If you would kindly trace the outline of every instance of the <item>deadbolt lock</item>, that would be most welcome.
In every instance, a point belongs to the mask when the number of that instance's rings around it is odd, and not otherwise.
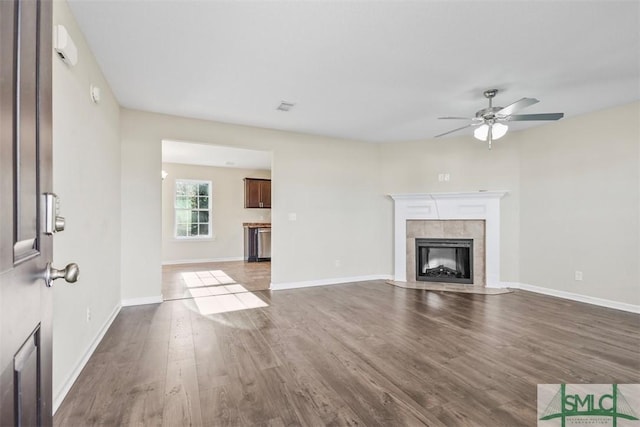
[[[44,225],[44,233],[48,235],[52,235],[57,232],[63,231],[65,228],[65,218],[59,215],[59,199],[55,193],[45,193],[45,198],[44,203],[45,207],[44,212],[45,212]]]

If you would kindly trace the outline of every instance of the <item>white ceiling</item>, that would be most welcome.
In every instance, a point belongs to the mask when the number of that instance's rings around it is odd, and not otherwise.
[[[162,140],[162,161],[168,163],[176,163],[223,167],[250,169],[263,170],[271,170],[271,152],[235,148],[198,143],[193,143],[180,141]]]
[[[125,1],[70,0],[71,7],[121,105],[128,108],[270,128],[378,142],[425,139],[464,124],[436,119],[442,115],[470,116],[487,104],[481,93],[488,88],[501,88],[494,104],[504,106],[522,97],[535,97],[541,101],[523,113],[564,112],[567,117],[640,100],[640,1],[589,1],[227,1],[151,0]],[[289,113],[275,110],[283,99],[297,104]],[[520,122],[509,124],[515,130],[537,124]]]

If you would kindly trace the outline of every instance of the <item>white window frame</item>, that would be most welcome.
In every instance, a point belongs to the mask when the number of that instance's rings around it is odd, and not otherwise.
[[[212,181],[203,180],[185,179],[177,178],[174,183],[174,203],[173,207],[174,219],[174,238],[180,240],[192,240],[211,239],[213,234],[212,231]],[[198,201],[198,207],[194,208],[178,207],[178,187],[180,183],[201,185],[204,184],[208,186],[207,202],[207,207],[205,208],[199,207],[200,203]],[[200,212],[208,212],[208,222],[200,222],[198,217],[198,222],[194,223],[198,225],[198,230],[200,225],[207,225],[208,234],[204,235],[204,234],[180,236],[178,234],[178,228],[179,224],[178,219],[179,215],[178,214],[179,211]],[[188,226],[194,225],[192,221],[188,221]],[[196,195],[197,198],[202,196]]]

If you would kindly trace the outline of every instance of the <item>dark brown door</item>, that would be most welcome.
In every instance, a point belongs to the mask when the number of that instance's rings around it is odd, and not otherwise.
[[[44,234],[43,226],[44,194],[50,192],[51,178],[51,3],[47,0],[0,0],[0,370],[0,425],[48,425],[52,423],[51,365],[52,290],[46,287],[42,277],[52,256],[51,237]]]
[[[259,179],[245,178],[245,208],[271,208],[271,180]]]
[[[261,207],[266,208],[271,208],[271,181],[267,180],[263,180],[265,181],[260,181],[261,186],[260,191],[260,195]]]
[[[254,179],[246,178],[245,181],[245,208],[260,208],[260,181]]]

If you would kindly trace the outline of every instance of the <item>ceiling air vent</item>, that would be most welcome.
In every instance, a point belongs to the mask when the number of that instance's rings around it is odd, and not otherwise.
[[[285,101],[281,101],[281,102],[277,108],[277,110],[287,112],[291,110],[295,105],[294,103]]]

